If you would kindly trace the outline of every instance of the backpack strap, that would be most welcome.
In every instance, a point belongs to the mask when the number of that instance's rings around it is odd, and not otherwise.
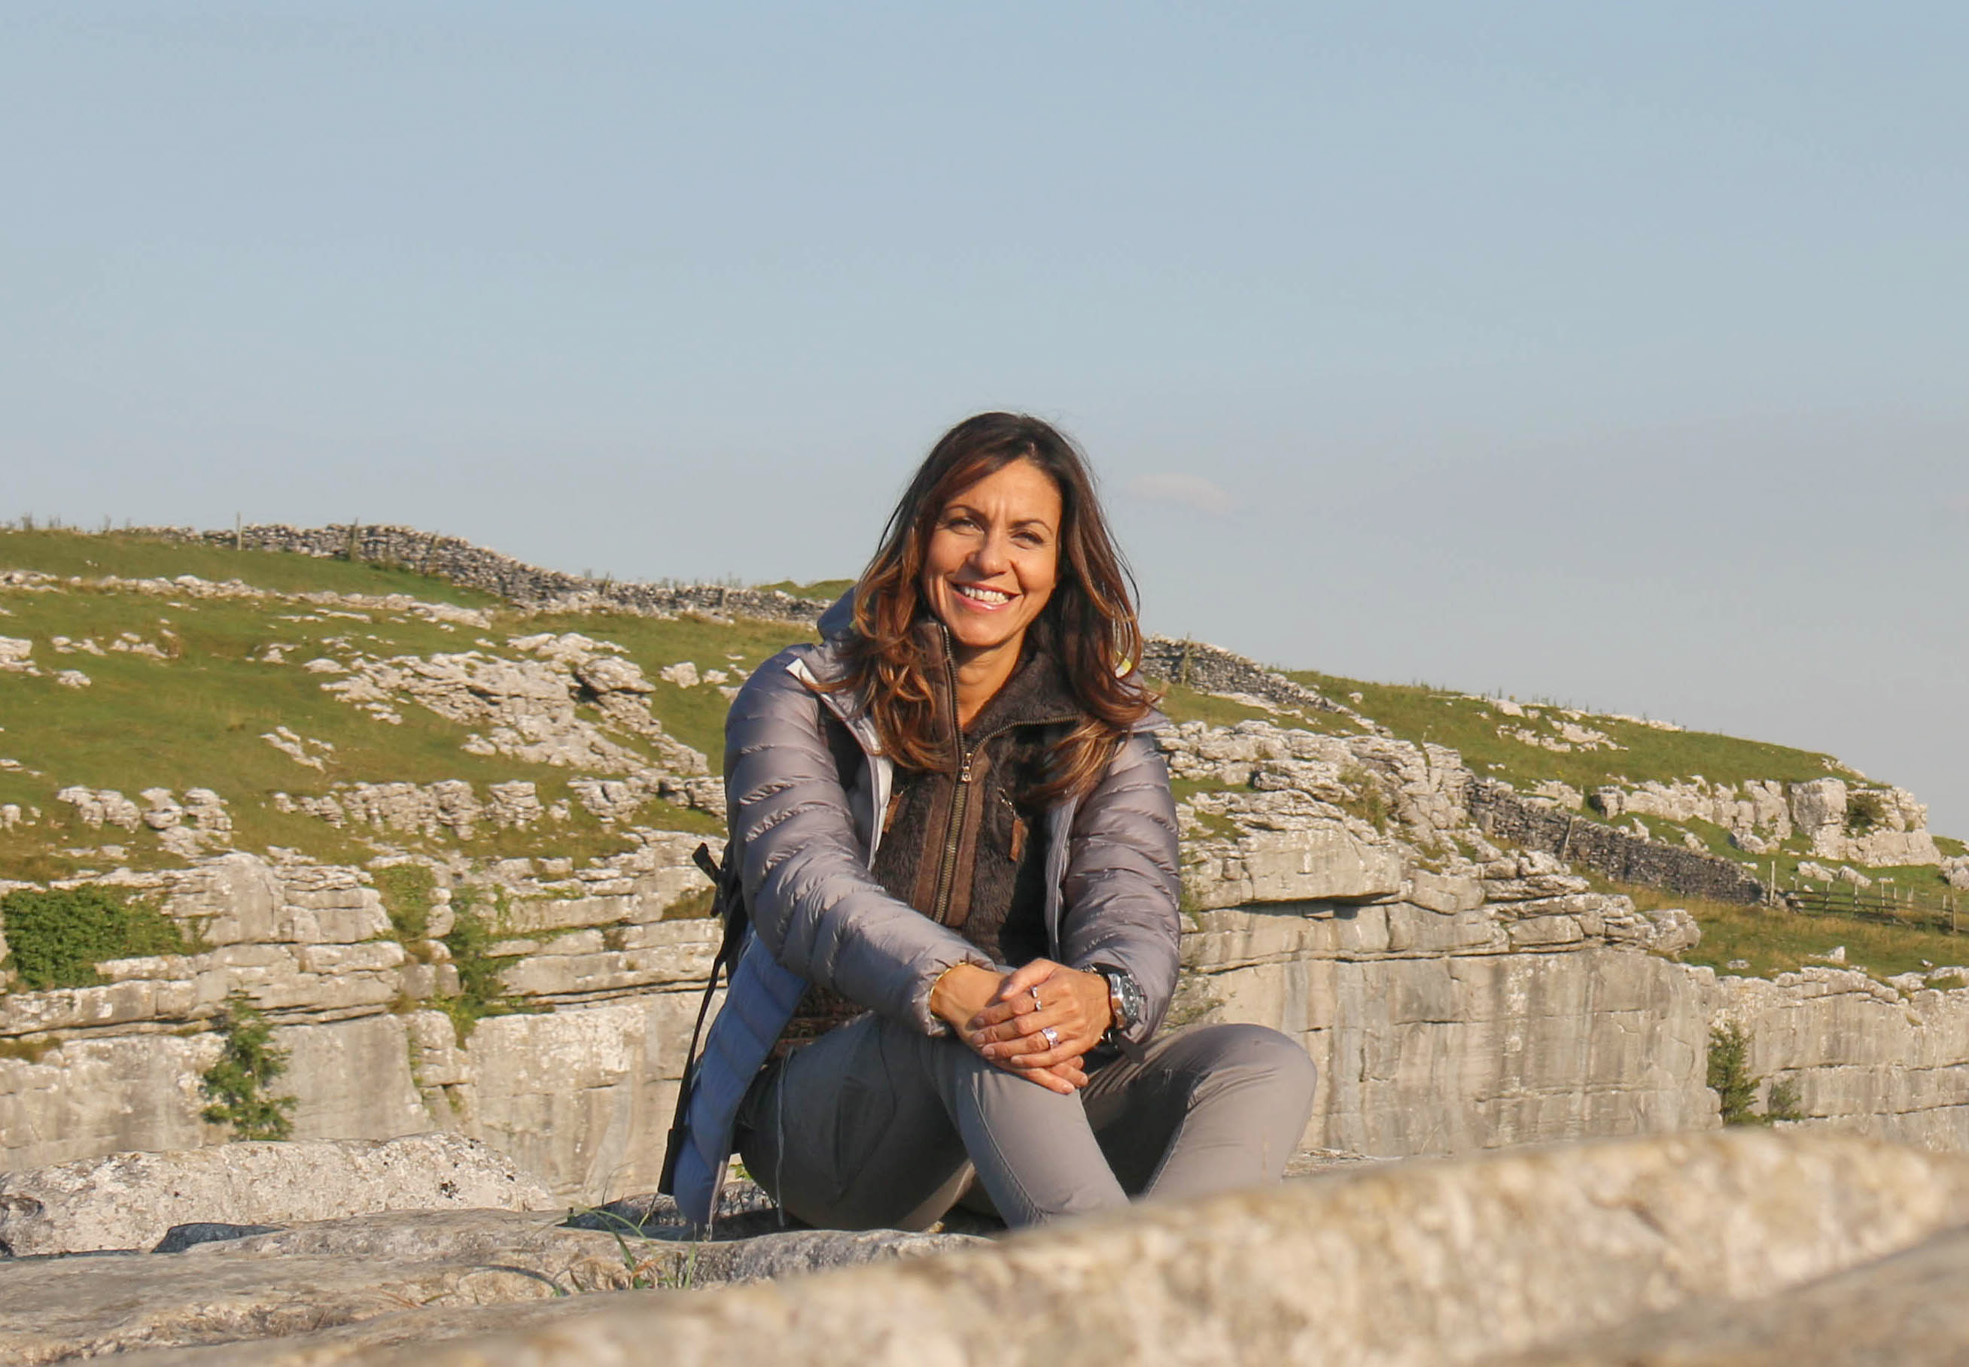
[[[714,959],[700,1004],[686,1056],[672,1124],[668,1132],[658,1189],[661,1194],[674,1196],[675,1169],[688,1137],[686,1115],[697,1079],[701,1036],[722,972],[728,975],[736,963],[749,921],[742,890],[742,874],[734,858],[734,842],[727,841],[722,862],[715,860],[707,844],[700,843],[692,858],[714,885],[714,912],[722,922],[722,938]]]

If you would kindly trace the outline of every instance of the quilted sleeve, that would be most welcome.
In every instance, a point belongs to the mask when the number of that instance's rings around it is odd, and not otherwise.
[[[756,670],[732,704],[726,723],[725,777],[731,838],[739,843],[745,895],[757,936],[783,968],[883,1014],[935,1035],[947,1028],[929,1012],[929,990],[943,970],[965,961],[991,967],[991,961],[960,935],[888,894],[872,875],[853,821],[845,784],[823,734],[820,699],[785,667],[792,657],[783,654]]]
[[[1108,964],[1128,971],[1144,989],[1148,1010],[1128,1035],[1135,1042],[1147,1041],[1166,1012],[1176,985],[1178,969],[1180,872],[1177,817],[1166,765],[1151,737],[1137,732],[1123,743],[1099,784],[1080,805],[1074,817],[1065,880],[1061,954],[1076,969]]]

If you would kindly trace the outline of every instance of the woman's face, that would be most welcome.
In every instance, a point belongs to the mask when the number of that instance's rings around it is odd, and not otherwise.
[[[1062,492],[1051,477],[1030,460],[1016,460],[959,491],[940,511],[929,540],[920,588],[929,606],[950,631],[961,661],[1009,646],[1016,653],[1026,630],[1048,602],[1057,580],[1059,536],[1063,512]]]

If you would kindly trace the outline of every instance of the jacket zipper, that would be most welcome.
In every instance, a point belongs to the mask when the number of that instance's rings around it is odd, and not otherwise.
[[[1011,728],[1005,725],[979,738],[973,746],[965,746],[961,724],[958,719],[957,675],[948,627],[939,624],[944,650],[945,673],[955,739],[954,790],[940,860],[933,907],[933,919],[944,924],[954,887],[955,869],[970,797],[974,758],[983,746]],[[1070,714],[1026,724],[1052,724],[1074,720]]]
[[[959,712],[956,667],[948,628],[939,624],[944,647],[944,662],[956,763],[954,771],[955,786],[944,839],[933,905],[933,919],[942,925],[947,917],[963,820],[968,803],[973,751],[965,746]]]

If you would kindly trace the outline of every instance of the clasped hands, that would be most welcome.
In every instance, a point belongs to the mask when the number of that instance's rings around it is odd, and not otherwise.
[[[929,1002],[932,1013],[949,1024],[966,1045],[992,1063],[1057,1093],[1070,1094],[1088,1083],[1082,1059],[1102,1038],[1112,1021],[1108,984],[1101,975],[1077,970],[1044,958],[1031,961],[1006,975],[975,964],[956,965],[937,980]]]

